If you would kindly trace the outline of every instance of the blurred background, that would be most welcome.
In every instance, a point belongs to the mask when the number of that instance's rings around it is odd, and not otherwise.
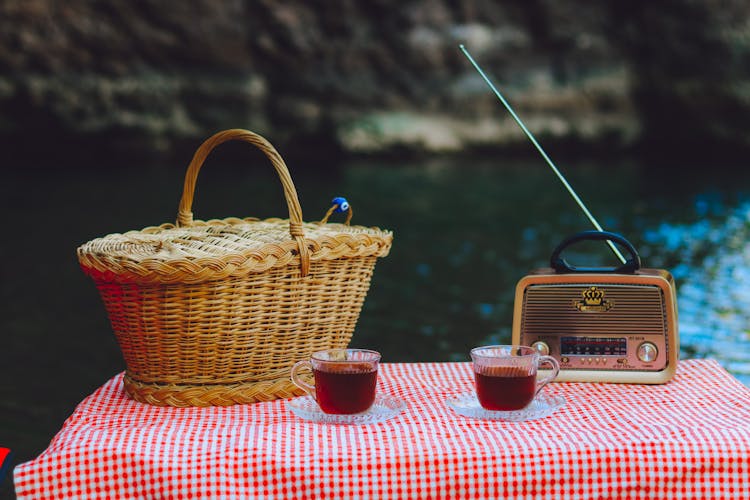
[[[201,141],[220,129],[247,128],[267,137],[279,150],[293,174],[306,220],[320,220],[334,195],[347,195],[355,210],[354,223],[393,229],[395,236],[392,254],[379,262],[352,344],[382,350],[385,361],[463,361],[474,344],[509,341],[515,283],[531,269],[546,266],[552,249],[567,236],[590,226],[512,119],[457,48],[466,45],[606,228],[626,235],[641,252],[645,266],[670,269],[677,279],[683,357],[715,357],[744,383],[750,383],[750,170],[746,159],[750,146],[750,9],[745,1],[671,0],[648,2],[549,0],[266,1],[36,0],[1,0],[0,5],[0,205],[6,220],[0,264],[0,445],[14,449],[17,464],[41,454],[77,403],[124,367],[97,291],[78,267],[74,249],[94,237],[174,221],[186,166]],[[194,209],[197,218],[286,216],[280,185],[264,157],[242,144],[226,144],[214,153],[201,173]],[[615,263],[605,246],[573,255],[583,265]],[[11,479],[6,477],[0,495],[12,497]]]

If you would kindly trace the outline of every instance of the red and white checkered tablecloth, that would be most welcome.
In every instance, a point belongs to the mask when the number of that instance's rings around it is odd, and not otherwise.
[[[121,373],[83,401],[38,459],[16,466],[14,478],[19,499],[66,498],[467,498],[644,499],[667,498],[750,498],[750,391],[713,360],[683,360],[673,381],[664,386],[556,383],[544,389],[565,396],[568,404],[547,418],[519,423],[475,420],[459,416],[446,406],[445,399],[473,389],[470,363],[381,364],[379,391],[407,401],[405,412],[385,422],[361,426],[317,424],[298,419],[282,400],[243,406],[186,409],[154,407],[134,402],[123,393]]]

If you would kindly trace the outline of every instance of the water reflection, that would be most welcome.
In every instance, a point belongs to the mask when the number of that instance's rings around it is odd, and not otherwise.
[[[683,357],[713,357],[721,360],[723,365],[747,385],[750,385],[750,289],[746,286],[750,279],[750,202],[744,202],[735,207],[726,207],[719,196],[701,195],[696,198],[695,211],[700,220],[686,224],[663,223],[645,233],[645,240],[661,249],[667,259],[677,262],[672,271],[679,283],[679,324],[682,337]]]

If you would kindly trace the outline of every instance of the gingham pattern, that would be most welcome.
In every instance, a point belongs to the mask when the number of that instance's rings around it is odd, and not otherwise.
[[[290,412],[284,400],[232,407],[192,408],[151,407],[128,399],[122,388],[122,374],[115,377],[81,403],[40,457],[15,468],[15,485],[19,498],[464,498],[646,499],[663,498],[750,498],[750,391],[712,360],[681,361],[674,381],[662,386],[557,383],[544,389],[565,395],[568,404],[546,419],[519,423],[479,421],[459,416],[444,404],[447,398],[473,389],[470,363],[382,364],[379,390],[407,401],[406,411],[391,420],[366,426],[322,425],[300,420]]]

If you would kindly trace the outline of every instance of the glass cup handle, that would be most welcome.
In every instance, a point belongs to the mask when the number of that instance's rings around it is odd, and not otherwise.
[[[300,370],[306,368],[312,370],[312,363],[308,360],[303,360],[295,363],[291,370],[291,379],[293,383],[305,391],[309,394],[315,396],[315,387],[309,384],[302,379],[299,374]]]
[[[538,394],[541,389],[550,382],[556,378],[560,370],[560,366],[558,362],[554,357],[548,355],[539,356],[537,364],[540,366],[544,364],[548,364],[552,366],[552,373],[541,380],[537,382],[536,394]]]

